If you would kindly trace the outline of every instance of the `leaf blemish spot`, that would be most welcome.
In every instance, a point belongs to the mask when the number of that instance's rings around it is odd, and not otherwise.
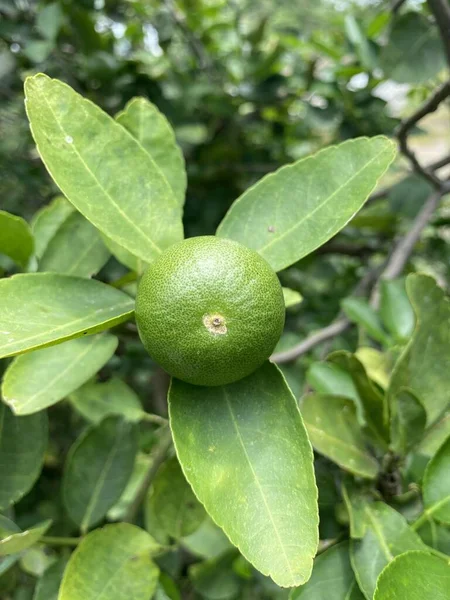
[[[268,232],[270,233],[274,233],[275,231],[275,227],[271,225],[268,228]]]
[[[73,142],[73,138],[71,136],[67,136],[66,135],[65,140],[68,144],[72,144]]]

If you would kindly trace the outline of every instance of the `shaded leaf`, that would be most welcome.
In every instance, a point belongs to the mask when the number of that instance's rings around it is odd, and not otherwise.
[[[101,383],[97,382],[91,382],[80,387],[70,394],[69,398],[72,404],[81,415],[90,422],[96,423],[100,422],[106,416],[114,414],[123,416],[124,419],[132,422],[141,420],[143,412],[141,403],[136,393],[121,379],[114,377],[109,380]]]
[[[450,436],[450,411],[447,411],[427,429],[420,443],[417,448],[417,452],[431,458],[441,446]]]
[[[380,315],[386,327],[396,340],[402,342],[408,339],[411,335],[413,331],[415,322],[414,312],[406,292],[405,278],[393,280],[382,280],[380,284]]]
[[[58,600],[113,600],[150,600],[156,588],[159,572],[150,555],[159,547],[147,532],[131,524],[122,523],[110,525],[94,531],[86,536],[72,555],[65,571]]]
[[[33,252],[34,242],[33,235],[30,227],[26,221],[22,218],[2,210],[0,210],[0,254],[4,254],[8,256],[22,267],[26,267],[28,261]]]
[[[25,86],[27,112],[33,136],[42,159],[54,180],[64,194],[84,216],[109,237],[135,255],[146,261],[156,258],[165,248],[182,239],[181,210],[167,181],[153,160],[140,144],[121,126],[94,104],[83,98],[67,85],[41,74],[26,79]],[[98,160],[98,152],[102,152],[102,161]]]
[[[423,404],[427,414],[428,423],[431,423],[440,416],[450,402],[450,371],[448,367],[447,357],[450,353],[450,304],[447,297],[431,277],[420,274],[412,274],[407,277],[406,284],[407,292],[416,314],[417,322],[413,336],[397,363],[393,372],[389,392],[390,401],[398,393],[399,388],[407,388],[412,390]]]
[[[67,563],[66,559],[62,558],[55,562],[47,568],[42,576],[38,579],[34,593],[33,600],[58,600],[58,595],[60,586]]]
[[[301,405],[301,412],[312,444],[316,451],[326,456],[347,471],[366,478],[375,478],[379,469],[378,464],[374,457],[370,455],[365,445],[364,439],[357,421],[354,404],[348,399],[329,395],[312,394],[305,397]]]
[[[383,571],[378,579],[374,600],[448,600],[450,585],[450,565],[447,561],[423,551],[414,551],[405,553],[393,560]]]
[[[354,401],[356,406],[360,405],[360,401],[359,396],[351,376],[343,369],[337,365],[327,362],[316,362],[311,365],[307,372],[306,379],[310,386],[316,391],[323,394],[334,395],[351,399]]]
[[[450,524],[450,438],[443,444],[428,464],[425,473],[423,483],[423,498],[426,515],[431,516],[435,519],[444,523]]]
[[[242,582],[232,568],[233,562],[236,558],[236,550],[231,550],[225,554],[216,558],[193,565],[189,568],[189,576],[192,582],[194,588],[200,595],[208,600],[224,600],[236,598],[239,593]]]
[[[365,534],[367,522],[365,512],[365,508],[367,503],[372,501],[364,488],[357,485],[356,482],[349,477],[348,477],[342,481],[342,496],[349,516],[350,532],[350,537],[354,539],[361,539]]]
[[[374,339],[388,345],[390,344],[390,338],[384,330],[376,312],[365,299],[357,297],[349,297],[342,300],[341,305],[344,312],[349,319],[362,327]]]
[[[146,475],[152,463],[152,458],[150,455],[142,453],[138,453],[136,457],[132,472],[126,486],[117,502],[107,511],[107,518],[112,521],[126,520],[127,512],[136,497],[140,487],[143,483]],[[152,531],[148,530],[151,535],[152,535]]]
[[[182,472],[178,460],[174,457],[163,464],[159,469],[149,493],[148,501],[161,526],[170,537],[177,539],[186,536],[195,531],[206,517],[203,506],[199,503]]]
[[[411,390],[401,388],[392,400],[391,429],[391,446],[394,451],[400,455],[404,455],[410,447],[414,445],[422,438],[426,423],[426,413],[424,408],[419,400]]]
[[[174,131],[165,116],[160,112],[156,106],[144,98],[134,98],[129,101],[124,110],[116,116],[116,120],[134,136],[150,156],[163,174],[171,188],[174,196],[181,206],[184,204],[187,180],[183,154],[176,142]]]
[[[39,348],[53,345],[65,340],[99,332],[109,328],[130,318],[134,309],[134,300],[122,292],[98,281],[47,273],[18,274],[12,277],[0,280],[0,358],[18,354]]]
[[[286,587],[301,584],[309,578],[313,559],[317,546],[317,493],[312,464],[312,452],[296,402],[278,369],[269,362],[252,374],[239,382],[221,387],[197,387],[173,379],[169,395],[171,425],[177,452],[184,473],[195,493],[212,517],[251,563],[264,574],[269,575],[279,585]]]
[[[305,585],[291,591],[289,600],[329,600],[331,596],[330,582],[332,582],[332,596],[333,600],[363,600],[364,597],[360,591],[358,586],[350,563],[349,554],[349,542],[344,542],[330,548],[316,558],[314,562],[314,566],[311,578]]]
[[[97,524],[120,497],[131,475],[137,451],[137,432],[135,426],[116,416],[110,416],[99,424],[90,428],[79,437],[72,447],[66,461],[63,480],[63,501],[69,515],[74,522],[85,532],[93,525]]]
[[[90,277],[98,272],[108,260],[110,254],[96,228],[79,213],[74,211],[64,222],[50,241],[39,263],[38,270],[82,277]]]
[[[73,339],[56,346],[45,348],[16,357],[10,364],[5,373],[2,384],[2,393],[4,400],[13,410],[16,415],[26,415],[38,412],[47,407],[52,405],[61,400],[93,376],[113,355],[119,340],[114,336],[107,334],[103,335]]]
[[[31,528],[19,533],[13,533],[8,536],[3,538],[0,542],[0,556],[4,556],[20,552],[28,548],[37,542],[45,533],[52,523],[49,519]]]
[[[102,239],[104,244],[115,257],[119,262],[126,266],[130,269],[138,274],[142,274],[148,265],[149,264],[145,262],[140,258],[134,255],[114,241],[103,234],[101,234]]]
[[[418,535],[410,529],[404,517],[388,505],[381,502],[365,505],[366,523],[366,531],[364,537],[360,540],[351,540],[351,562],[359,585],[367,600],[372,600],[378,576],[387,564],[396,556],[410,550],[422,550],[426,548]]]
[[[390,364],[389,357],[385,354],[371,347],[361,346],[356,351],[354,355],[360,362],[363,366],[369,378],[380,386],[384,390],[388,387],[390,376]]]
[[[181,540],[182,546],[188,549],[188,551],[196,556],[208,559],[216,558],[233,547],[224,533],[211,519],[207,517],[196,531]]]
[[[389,39],[380,56],[380,65],[384,72],[385,76],[398,82],[415,84],[422,83],[435,76],[445,66],[445,59],[441,42],[437,28],[431,26],[426,16],[414,11],[409,11],[395,19],[393,27],[389,35]]]
[[[33,218],[31,225],[35,241],[35,254],[39,261],[42,256],[50,241],[54,236],[59,228],[74,210],[74,207],[62,196],[57,196],[51,202],[36,213]]]
[[[47,445],[48,433],[48,424],[46,412],[41,412],[34,415],[23,417],[16,417],[7,406],[0,402],[0,509],[6,508],[11,504],[16,502],[28,492],[35,482],[41,470]]]
[[[360,361],[351,353],[344,351],[339,351],[332,354],[326,359],[344,369],[351,375],[361,401],[362,414],[372,441],[381,447],[387,449],[387,443],[389,439],[388,416],[388,409],[385,396],[375,387],[369,379],[365,370]]]
[[[361,207],[395,156],[395,145],[385,137],[379,136],[371,139],[360,138],[327,148],[265,177],[235,201],[217,230],[217,235],[235,240],[257,251],[278,271],[296,262],[325,243],[346,225]]]
[[[450,555],[450,529],[444,525],[437,523],[430,516],[426,521],[417,531],[417,532],[425,544],[445,554]]]

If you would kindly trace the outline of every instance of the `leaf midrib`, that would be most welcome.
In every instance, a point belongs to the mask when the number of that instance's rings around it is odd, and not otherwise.
[[[78,157],[87,172],[94,181],[96,185],[117,211],[145,241],[150,243],[158,254],[162,254],[162,249],[152,240],[148,237],[142,229],[126,214],[102,185],[95,174],[89,167],[76,147],[75,139],[71,144],[71,148]],[[69,136],[56,116],[51,105],[48,100],[45,94],[42,95],[55,121],[63,136],[66,137]]]
[[[334,192],[329,196],[314,209],[310,213],[306,214],[303,218],[290,228],[272,240],[264,246],[258,249],[258,253],[262,253],[275,244],[276,244],[289,235],[314,216],[316,212],[323,208],[323,206],[330,202],[334,196],[338,194],[365,170],[369,167],[369,165],[385,152],[387,148],[385,147],[371,159],[360,169],[355,173],[343,184],[334,190]]]
[[[278,530],[275,524],[272,513],[268,504],[262,487],[254,469],[247,451],[231,406],[225,387],[222,388],[225,400],[229,411],[230,417],[238,439],[257,487],[260,493],[262,500],[276,537],[286,563],[286,565],[292,580],[295,580],[295,576],[291,566],[285,549]]]

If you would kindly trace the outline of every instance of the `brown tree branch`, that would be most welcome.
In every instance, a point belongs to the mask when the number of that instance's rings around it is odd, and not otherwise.
[[[447,60],[449,66],[450,68],[450,6],[447,0],[428,0],[428,5],[436,21],[436,24],[439,29]]]
[[[429,181],[435,188],[440,189],[442,184],[441,179],[435,175],[433,171],[428,168],[422,166],[417,159],[413,151],[409,148],[408,141],[408,136],[411,130],[421,119],[435,111],[444,100],[450,96],[450,80],[439,87],[425,103],[412,115],[401,123],[397,131],[397,137],[401,151],[410,162],[415,172],[419,174]]]

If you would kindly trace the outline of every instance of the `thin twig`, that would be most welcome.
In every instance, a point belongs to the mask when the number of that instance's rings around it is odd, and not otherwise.
[[[280,364],[292,361],[296,359],[321,343],[342,333],[350,327],[351,323],[346,317],[339,319],[333,323],[311,335],[297,345],[287,350],[273,354],[270,359],[273,362]]]
[[[405,2],[407,0],[394,0],[393,4],[392,2],[392,7],[391,9],[393,14],[396,14]]]
[[[436,176],[433,171],[422,166],[417,159],[413,151],[409,148],[408,141],[408,136],[411,130],[422,118],[435,111],[444,100],[450,96],[450,80],[438,88],[426,102],[412,115],[401,123],[397,131],[397,136],[401,152],[408,158],[414,170],[428,180],[435,188],[440,189],[442,182],[440,178]]]
[[[159,415],[148,413],[143,411],[141,415],[142,420],[143,420],[162,426],[166,426],[168,423],[168,419],[165,418]]]
[[[435,19],[437,26],[439,29],[447,60],[449,66],[450,68],[450,6],[447,0],[428,0],[428,5]]]
[[[123,521],[131,523],[134,522],[140,507],[151,484],[159,468],[166,458],[169,449],[172,443],[172,439],[170,429],[168,428],[162,433],[159,441],[156,445],[152,454],[152,460],[148,470],[139,488],[133,501],[130,506]]]

